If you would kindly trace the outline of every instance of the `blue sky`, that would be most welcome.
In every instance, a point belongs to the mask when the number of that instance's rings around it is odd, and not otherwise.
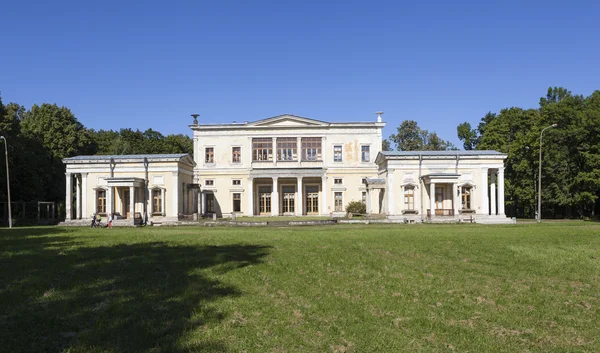
[[[475,126],[486,112],[513,106],[534,108],[549,86],[561,86],[587,96],[600,87],[600,1],[465,1],[208,1],[42,1],[21,1],[3,2],[1,27],[0,88],[4,103],[13,101],[27,106],[48,102],[69,107],[85,126],[97,129],[152,128],[164,133],[189,133],[190,113],[201,113],[200,121],[213,123],[261,119],[286,113],[328,121],[375,121],[375,112],[383,109],[386,126],[383,137],[388,137],[403,120],[410,119],[460,146],[455,127],[465,120]]]

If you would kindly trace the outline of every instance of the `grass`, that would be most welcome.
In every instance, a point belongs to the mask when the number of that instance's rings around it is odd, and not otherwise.
[[[391,225],[272,228],[235,228],[163,227],[99,229],[46,227],[0,230],[0,352],[462,352],[600,352],[598,329],[600,322],[600,224],[578,222],[497,226],[469,225]]]

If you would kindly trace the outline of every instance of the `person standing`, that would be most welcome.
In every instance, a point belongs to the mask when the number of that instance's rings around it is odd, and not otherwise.
[[[111,214],[109,214],[108,219],[108,228],[112,228],[113,215]]]

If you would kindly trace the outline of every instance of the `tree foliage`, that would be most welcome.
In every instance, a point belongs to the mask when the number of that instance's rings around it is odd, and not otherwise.
[[[419,127],[417,122],[413,120],[405,120],[398,126],[396,134],[392,134],[388,139],[395,144],[398,151],[434,150],[450,150],[455,149],[454,145],[448,141],[442,139],[434,132],[431,133]]]
[[[523,109],[514,107],[503,109],[497,114],[489,113],[482,118],[476,130],[470,128],[470,123],[464,122],[457,127],[458,136],[466,148],[475,148],[480,150],[491,149],[509,154],[505,166],[505,188],[507,212],[511,215],[533,217],[536,208],[540,142],[540,134],[543,129],[557,122],[558,127],[548,129],[544,132],[542,148],[542,175],[543,217],[586,217],[595,215],[600,205],[600,91],[596,91],[587,97],[574,95],[564,87],[550,87],[545,97],[540,98],[539,109]]]

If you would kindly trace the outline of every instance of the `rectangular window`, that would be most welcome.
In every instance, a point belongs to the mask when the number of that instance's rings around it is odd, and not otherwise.
[[[106,190],[98,190],[96,194],[97,194],[97,202],[96,213],[101,214],[107,213],[106,212]]]
[[[270,138],[253,138],[252,142],[253,146],[253,161],[273,161],[273,140]]]
[[[340,145],[335,145],[334,148],[334,162],[342,162],[342,146]]]
[[[306,214],[318,214],[319,210],[318,200],[319,198],[319,186],[313,186],[307,185],[305,188],[305,210]]]
[[[472,188],[470,187],[463,187],[461,188],[462,194],[462,209],[465,210],[471,210],[471,200]]]
[[[241,193],[233,193],[233,212],[241,212]]]
[[[155,190],[152,190],[152,194],[153,210],[152,208],[153,213],[156,213],[161,214],[162,212],[162,194],[161,190],[157,189],[153,189]]]
[[[210,193],[207,193],[205,197],[206,203],[206,213],[215,213],[215,199],[214,194]]]
[[[258,194],[259,198],[259,213],[262,214],[270,214],[271,212],[271,186],[259,186],[259,190]]]
[[[282,186],[282,200],[283,204],[282,205],[282,209],[284,213],[294,213],[295,211],[295,195],[296,187],[294,186]]]
[[[241,147],[232,147],[232,163],[241,163]]]
[[[370,146],[366,145],[367,146],[361,146],[361,161],[364,162],[369,162],[370,160]]]
[[[310,138],[302,138],[301,142],[302,144],[302,161],[320,161],[322,157],[321,156],[321,137],[312,137]]]
[[[297,161],[297,139],[293,137],[289,138],[277,138],[277,161]]]
[[[205,180],[205,186],[214,186],[214,180],[207,180],[209,179]]]
[[[334,201],[335,211],[343,211],[343,201],[342,192],[335,192],[334,195]]]
[[[341,185],[343,183],[343,179],[339,178],[335,178],[334,180],[334,184],[339,185]]]
[[[205,163],[214,163],[214,147],[206,147],[205,150]]]
[[[239,179],[233,179],[232,181],[232,185],[236,185],[237,186],[241,185],[241,180]]]
[[[406,186],[404,190],[404,209],[407,210],[414,210],[414,186]]]

